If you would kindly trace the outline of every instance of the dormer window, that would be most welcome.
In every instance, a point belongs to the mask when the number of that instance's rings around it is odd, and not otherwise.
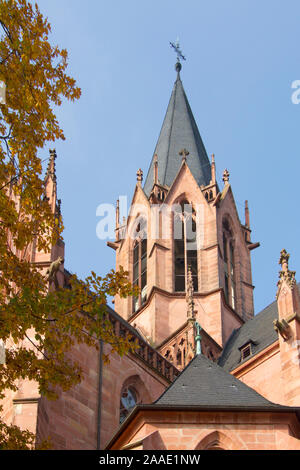
[[[241,361],[245,360],[248,357],[252,354],[251,349],[251,344],[248,344],[248,345],[244,347],[241,351]]]
[[[242,345],[239,349],[241,354],[240,361],[241,362],[242,362],[247,359],[251,356],[253,355],[253,347],[257,344],[256,342],[252,340],[248,340],[247,342]]]

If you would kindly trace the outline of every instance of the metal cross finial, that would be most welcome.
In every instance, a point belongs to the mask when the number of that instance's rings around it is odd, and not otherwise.
[[[173,48],[177,55],[177,61],[180,62],[180,59],[185,60],[186,60],[185,56],[183,56],[182,51],[180,49],[179,40],[177,39],[175,43],[170,42],[170,46]]]
[[[186,158],[189,154],[188,149],[187,151],[185,148],[183,149],[179,152],[180,157],[181,156],[182,156],[182,160],[185,161],[186,161]]]

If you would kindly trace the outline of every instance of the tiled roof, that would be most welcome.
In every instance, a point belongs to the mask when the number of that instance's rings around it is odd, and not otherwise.
[[[251,346],[252,352],[251,356],[248,356],[245,362],[273,343],[278,339],[278,335],[274,329],[273,322],[274,319],[278,318],[277,302],[275,301],[268,306],[250,320],[249,320],[237,330],[234,330],[227,342],[221,355],[217,363],[226,371],[231,371],[241,364],[241,353],[240,348],[248,342],[252,341],[253,342]],[[297,285],[300,292],[300,284]]]
[[[271,410],[282,409],[281,405],[274,404],[266,399],[254,390],[233,376],[215,363],[211,361],[203,355],[197,355],[153,405],[182,406],[205,407],[213,409],[220,408],[240,409],[244,407],[248,409],[253,408]]]

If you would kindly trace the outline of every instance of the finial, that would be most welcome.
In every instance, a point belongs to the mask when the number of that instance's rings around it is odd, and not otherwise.
[[[289,255],[285,249],[284,249],[280,251],[280,256],[279,263],[282,268],[280,272],[279,273],[279,280],[277,284],[278,288],[276,294],[277,300],[280,292],[281,286],[284,282],[289,286],[291,290],[295,288],[296,282],[295,276],[296,272],[295,271],[291,271],[289,270],[289,266],[288,264],[290,255]]]
[[[175,65],[175,69],[178,74],[179,74],[182,68],[182,66],[180,62],[177,62]]]
[[[222,178],[225,184],[225,185],[229,184],[229,178],[230,174],[226,168],[223,173],[223,178]]]
[[[178,77],[181,70],[182,66],[180,62],[181,58],[182,60],[186,60],[185,56],[183,55],[181,49],[180,51],[179,39],[177,39],[175,43],[170,42],[171,49],[172,48],[173,48],[177,55],[177,62],[175,65],[175,70],[177,71]]]
[[[58,199],[57,202],[56,209],[56,213],[59,217],[61,214],[61,199]]]
[[[115,227],[116,233],[116,240],[119,240],[119,235],[120,219],[120,214],[119,199],[117,199],[116,208],[116,229]]]
[[[190,154],[189,153],[185,148],[183,149],[179,152],[180,157],[181,155],[182,157],[182,161],[186,161],[186,157]]]
[[[48,178],[46,177],[51,176],[52,177],[54,181],[56,181],[55,168],[55,161],[57,157],[56,150],[54,149],[50,149],[49,152],[50,156],[49,161],[46,172],[46,174],[45,178]]]
[[[136,174],[137,176],[137,181],[140,186],[143,180],[143,171],[140,169],[139,169]]]
[[[249,213],[248,200],[245,200],[245,226],[248,228],[250,228],[250,218]]]
[[[196,351],[196,355],[200,355],[201,353],[201,337],[200,332],[202,328],[201,328],[200,324],[196,321],[194,324],[194,333],[195,337]]]
[[[158,184],[158,157],[156,153],[154,156],[154,184]]]
[[[191,266],[190,265],[188,266],[187,279],[186,295],[187,309],[187,315],[188,319],[194,319],[194,299],[193,297],[194,293],[193,282]]]
[[[283,249],[282,251],[281,249],[279,263],[282,267],[282,271],[285,272],[289,271],[288,270],[288,263],[290,255],[289,255],[285,249]]]
[[[216,182],[216,171],[215,160],[215,156],[213,153],[211,156],[212,163],[211,164],[211,180],[212,184],[215,184]]]

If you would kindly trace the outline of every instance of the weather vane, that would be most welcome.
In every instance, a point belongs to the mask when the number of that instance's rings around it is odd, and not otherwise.
[[[177,55],[177,61],[180,62],[180,59],[185,60],[186,60],[185,56],[183,56],[181,49],[180,51],[179,39],[177,39],[175,43],[170,42],[170,46],[174,49]]]

